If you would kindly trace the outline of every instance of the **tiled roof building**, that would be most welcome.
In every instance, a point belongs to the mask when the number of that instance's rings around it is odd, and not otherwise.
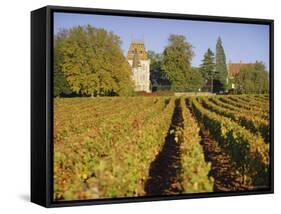
[[[251,63],[242,63],[242,61],[238,62],[240,63],[229,63],[228,66],[228,70],[229,78],[233,78],[239,73],[242,68],[251,67],[255,66],[255,64]]]

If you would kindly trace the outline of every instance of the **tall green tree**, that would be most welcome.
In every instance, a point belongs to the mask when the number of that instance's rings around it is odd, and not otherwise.
[[[121,41],[119,37],[112,32],[109,32],[104,29],[96,28],[89,25],[85,26],[80,26],[71,28],[68,33],[67,37],[63,46],[60,50],[62,54],[62,60],[61,64],[62,70],[70,86],[71,90],[77,93],[94,96],[115,95],[130,95],[133,91],[133,83],[131,77],[131,69],[121,49]]]
[[[211,90],[213,93],[213,81],[215,74],[215,68],[214,57],[214,53],[210,50],[212,49],[208,48],[205,54],[199,69],[201,73],[203,78],[204,78],[205,82],[210,82],[211,84]]]
[[[187,91],[190,89],[194,90],[193,83],[197,82],[193,79],[198,76],[194,71],[191,67],[191,61],[194,55],[194,53],[192,49],[192,45],[188,42],[186,40],[185,36],[181,35],[173,35],[173,34],[169,36],[168,42],[169,40],[168,46],[164,50],[163,55],[162,68],[168,79],[171,83],[171,86],[174,91]]]
[[[199,69],[197,68],[192,68],[189,76],[188,77],[188,90],[186,91],[198,92],[203,87],[204,83],[204,79]]]
[[[63,46],[67,36],[68,31],[64,30],[60,32],[54,37],[54,60],[53,79],[54,83],[53,90],[54,96],[57,97],[63,95],[68,95],[72,93],[72,92],[68,83],[62,70],[61,64],[63,59],[62,60],[62,55],[60,51]]]
[[[152,84],[152,87],[157,87],[157,91],[162,90],[169,90],[170,88],[170,83],[165,74],[161,66],[163,59],[163,55],[159,53],[155,53],[154,51],[148,51],[148,57],[150,60],[150,80]]]
[[[268,93],[269,91],[269,75],[267,71],[266,70],[265,65],[261,62],[257,62],[253,65],[255,66],[246,66],[242,67],[238,74],[236,75],[234,79],[235,87],[237,91],[237,93],[244,94],[255,94]]]
[[[161,71],[161,63],[163,58],[162,54],[154,52],[155,51],[150,51],[149,49],[148,53],[148,57],[150,61],[150,72],[155,71]]]
[[[222,90],[227,90],[228,76],[226,62],[226,58],[221,38],[219,37],[216,44],[216,65],[215,63],[216,80],[217,80],[221,83],[222,87]]]

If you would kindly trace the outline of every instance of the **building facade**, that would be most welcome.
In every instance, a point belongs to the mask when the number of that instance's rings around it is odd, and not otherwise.
[[[144,44],[142,41],[133,41],[130,46],[128,52],[127,58],[128,62],[132,68],[132,78],[135,84],[135,91],[139,91],[150,92],[150,61],[147,54]]]

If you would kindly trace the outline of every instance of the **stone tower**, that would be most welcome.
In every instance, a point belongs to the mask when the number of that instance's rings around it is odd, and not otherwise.
[[[141,91],[150,92],[150,61],[148,58],[147,53],[145,49],[144,43],[141,41],[133,41],[130,46],[128,52],[127,59],[132,68],[132,78],[135,84],[135,91]]]

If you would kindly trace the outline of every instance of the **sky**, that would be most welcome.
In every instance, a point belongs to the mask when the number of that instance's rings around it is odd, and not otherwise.
[[[170,34],[177,34],[184,35],[188,42],[192,44],[195,55],[192,60],[192,66],[198,66],[202,63],[203,55],[209,47],[215,53],[216,42],[219,36],[221,37],[226,57],[227,62],[238,63],[241,61],[245,63],[252,63],[257,60],[263,62],[268,69],[269,63],[269,25],[264,25],[236,23],[213,22],[201,21],[184,20],[132,17],[100,15],[54,12],[54,34],[63,29],[68,29],[75,26],[91,25],[98,28],[103,28],[107,30],[112,31],[120,37],[122,41],[122,50],[126,56],[130,44],[132,40],[143,40],[146,48],[157,53],[162,53],[164,49],[168,44],[168,38]]]

